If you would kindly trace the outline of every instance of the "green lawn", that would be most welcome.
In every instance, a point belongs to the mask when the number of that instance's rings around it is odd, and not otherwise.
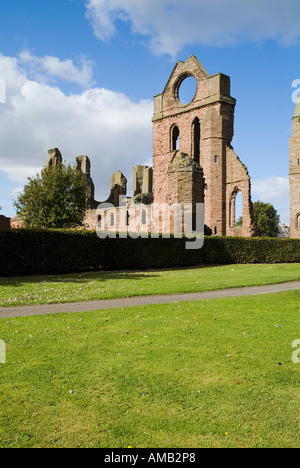
[[[103,272],[44,277],[12,278],[0,279],[0,307],[35,304],[58,303],[146,295],[198,292],[218,289],[269,284],[300,280],[300,264],[280,264],[278,265],[235,265],[159,271],[131,272]]]
[[[104,447],[108,448],[129,447],[175,448],[212,447],[299,447],[300,401],[299,385],[300,365],[292,363],[292,341],[300,339],[299,318],[299,290],[280,294],[150,306],[96,312],[51,315],[25,318],[0,319],[0,338],[6,342],[6,364],[0,365],[0,447]],[[225,277],[230,274],[231,268],[223,269]]]

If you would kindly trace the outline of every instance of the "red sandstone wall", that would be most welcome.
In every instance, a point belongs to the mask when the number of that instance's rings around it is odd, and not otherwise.
[[[300,233],[298,217],[300,216],[300,116],[296,115],[293,120],[293,134],[290,140],[290,237],[295,238],[300,238]]]
[[[172,130],[175,124],[179,129],[179,151],[193,157],[194,140],[193,129],[193,122],[196,117],[201,121],[200,164],[203,168],[206,187],[205,192],[205,223],[218,235],[235,235],[230,218],[231,198],[235,185],[239,182],[239,188],[243,193],[245,201],[244,206],[244,220],[243,235],[250,236],[255,232],[254,221],[251,211],[252,206],[251,201],[250,179],[246,168],[241,163],[235,154],[230,154],[231,143],[233,135],[235,101],[230,95],[230,81],[229,77],[219,74],[210,77],[195,57],[191,56],[185,63],[179,62],[174,69],[163,93],[154,98],[153,138],[154,172],[154,202],[163,203],[172,198],[168,176],[168,168],[176,154],[172,144]],[[190,104],[183,106],[178,99],[178,88],[181,82],[188,75],[194,76],[198,84],[196,95]]]

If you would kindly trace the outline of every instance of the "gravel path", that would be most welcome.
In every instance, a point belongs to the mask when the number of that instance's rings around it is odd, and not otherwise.
[[[152,304],[161,304],[174,303],[184,301],[197,301],[220,298],[267,294],[295,290],[300,290],[300,281],[272,285],[237,288],[196,293],[176,294],[169,295],[149,296],[90,301],[84,302],[77,302],[62,304],[40,305],[27,306],[8,308],[0,308],[0,318],[22,317],[38,315],[43,315],[61,313],[68,313],[94,311],[108,309],[121,308],[133,306],[140,306]]]

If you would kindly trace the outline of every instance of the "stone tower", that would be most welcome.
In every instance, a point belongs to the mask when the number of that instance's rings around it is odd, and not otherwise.
[[[78,156],[76,159],[76,169],[84,174],[86,182],[86,191],[87,205],[88,209],[94,209],[97,205],[97,201],[96,203],[94,198],[95,194],[95,189],[93,181],[91,177],[91,165],[90,161],[88,157],[84,155],[85,156]]]
[[[234,113],[236,101],[230,94],[230,78],[222,74],[210,76],[193,54],[185,63],[181,62],[177,63],[167,83],[163,93],[154,97],[153,137],[154,141],[153,161],[154,173],[154,202],[163,203],[175,197],[172,191],[172,184],[169,177],[174,178],[174,174],[170,168],[178,152],[193,160],[198,165],[197,176],[193,178],[192,191],[189,202],[193,201],[195,190],[199,198],[199,187],[195,187],[195,180],[200,179],[199,175],[203,168],[205,183],[205,224],[211,228],[214,235],[231,235],[252,236],[256,234],[256,229],[251,198],[251,190],[250,179],[247,169],[241,162],[232,149],[231,142],[233,137]],[[196,93],[191,102],[187,104],[180,101],[180,88],[184,81],[191,76],[196,82]],[[243,225],[240,229],[235,227],[235,202],[236,196],[240,191],[243,196]],[[190,172],[181,172],[181,176],[191,177]]]
[[[290,171],[289,175],[290,181],[290,237],[295,238],[300,238],[300,99],[296,106],[293,118],[293,131],[292,136],[290,140]]]
[[[135,196],[141,194],[152,194],[153,186],[153,169],[147,166],[143,166],[139,165],[133,168],[133,195]]]
[[[62,156],[58,148],[54,148],[56,149],[50,149],[48,152],[48,157],[45,163],[45,167],[49,167],[49,168],[53,166],[55,167],[60,164],[62,164]]]

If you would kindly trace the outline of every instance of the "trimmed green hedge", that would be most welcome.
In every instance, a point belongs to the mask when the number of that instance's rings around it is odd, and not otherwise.
[[[185,245],[186,239],[165,239],[161,238],[155,239],[118,239],[99,239],[94,231],[54,230],[37,231],[27,230],[12,230],[10,231],[0,231],[0,276],[7,276],[41,274],[54,274],[71,273],[95,270],[133,270],[194,266],[202,264],[267,263],[295,263],[300,262],[300,239],[206,237],[203,248],[199,250],[186,250]]]

